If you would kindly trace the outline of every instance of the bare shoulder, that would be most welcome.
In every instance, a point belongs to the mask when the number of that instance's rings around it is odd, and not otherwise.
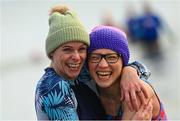
[[[146,82],[143,81],[143,83],[148,92],[148,96],[151,100],[152,98],[153,106],[153,117],[157,117],[155,116],[159,115],[160,109],[160,103],[159,98],[157,94],[154,89],[154,87],[150,84]]]
[[[152,85],[147,82],[141,80],[148,93],[148,97],[151,98],[154,96],[155,96],[155,92],[152,86]]]

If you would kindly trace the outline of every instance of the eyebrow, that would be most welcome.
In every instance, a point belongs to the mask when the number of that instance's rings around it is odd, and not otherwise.
[[[68,48],[73,46],[68,46],[66,45],[61,48]]]

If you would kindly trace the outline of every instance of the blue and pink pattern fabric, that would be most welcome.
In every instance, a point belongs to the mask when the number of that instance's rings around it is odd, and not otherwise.
[[[38,120],[78,120],[77,109],[77,103],[75,95],[73,91],[70,87],[70,85],[66,79],[65,81],[62,77],[58,76],[52,68],[47,68],[46,70],[45,68],[45,73],[39,82],[38,82],[36,90],[35,102],[35,106]]]

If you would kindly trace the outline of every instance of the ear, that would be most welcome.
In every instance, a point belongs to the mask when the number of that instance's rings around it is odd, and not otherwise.
[[[49,57],[52,61],[53,59],[53,57],[54,53],[52,51],[49,55]]]

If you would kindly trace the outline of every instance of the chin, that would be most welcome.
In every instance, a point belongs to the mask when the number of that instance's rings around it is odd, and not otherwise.
[[[98,86],[102,88],[107,88],[111,86],[111,84],[103,83],[97,83]]]

